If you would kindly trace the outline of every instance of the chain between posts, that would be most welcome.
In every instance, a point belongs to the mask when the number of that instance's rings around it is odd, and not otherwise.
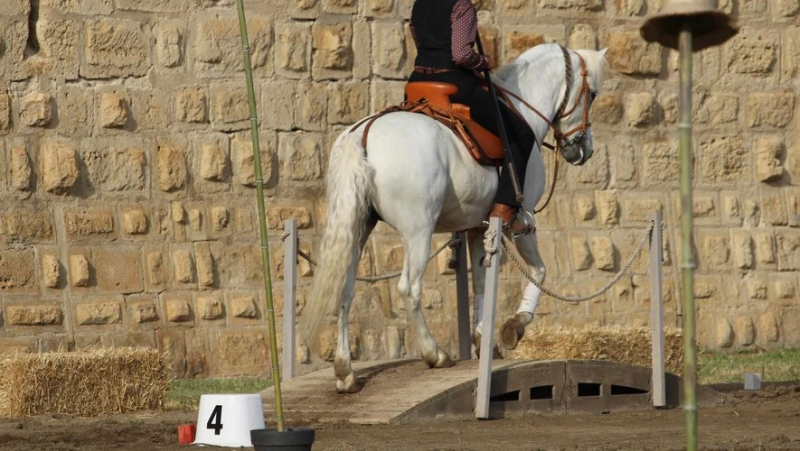
[[[507,237],[503,234],[502,241],[502,247],[514,265],[525,278],[539,288],[544,294],[561,301],[573,303],[585,302],[605,293],[629,271],[635,261],[640,255],[652,232],[655,225],[655,221],[650,221],[641,238],[634,252],[621,269],[608,283],[599,289],[587,295],[576,297],[570,297],[558,294],[541,285],[530,273],[515,252],[511,251]],[[372,283],[392,279],[401,276],[401,270],[393,273],[378,276],[358,277],[355,280]],[[440,247],[429,257],[429,261],[436,257],[446,248],[461,244],[459,239],[454,236]],[[297,254],[314,266],[318,266],[318,263],[302,250],[298,249]],[[282,242],[289,238],[289,232],[284,232],[281,237]]]
[[[628,272],[636,259],[641,253],[652,232],[655,225],[655,221],[650,221],[649,225],[646,229],[633,254],[617,274],[605,285],[599,289],[587,295],[576,297],[570,297],[557,294],[543,286],[534,278],[520,261],[518,256],[509,249],[507,236],[502,236],[502,245],[504,250],[508,255],[510,260],[523,276],[537,287],[545,294],[555,299],[566,302],[575,303],[584,302],[592,299],[606,292]]]
[[[393,279],[398,277],[402,274],[402,270],[388,274],[375,276],[362,276],[356,277],[357,281],[373,283]],[[453,247],[461,244],[461,240],[454,236],[441,246],[429,257],[428,261],[432,260],[442,252],[446,247]],[[313,266],[318,266],[318,263],[302,250],[300,250],[298,245],[298,249],[297,251],[298,255],[307,261]],[[285,241],[289,236],[289,232],[284,232],[281,237],[281,241]]]

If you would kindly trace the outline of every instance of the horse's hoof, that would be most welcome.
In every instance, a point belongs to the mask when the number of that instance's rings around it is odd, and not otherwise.
[[[514,315],[515,316],[505,322],[501,328],[500,335],[500,345],[507,350],[512,350],[516,348],[520,339],[523,337],[526,323],[524,323],[519,313]]]
[[[451,359],[447,353],[438,348],[435,361],[431,361],[426,359],[426,362],[430,368],[447,368],[455,366],[455,362]]]
[[[351,373],[346,376],[344,380],[340,379],[337,380],[336,385],[337,392],[341,394],[354,393],[359,392],[363,387],[357,380],[354,373]]]
[[[480,358],[481,338],[482,338],[481,333],[477,331],[473,331],[472,336],[472,343],[475,350],[476,356],[476,358]]]

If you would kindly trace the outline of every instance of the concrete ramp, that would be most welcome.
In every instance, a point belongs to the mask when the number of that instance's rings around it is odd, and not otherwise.
[[[419,360],[397,360],[393,361],[361,362],[354,364],[354,370],[364,387],[360,393],[341,395],[335,392],[335,377],[331,368],[300,376],[282,384],[284,414],[288,424],[354,423],[361,424],[386,424],[474,418],[478,368],[478,360],[458,362],[455,367],[444,369],[430,369]],[[575,411],[600,413],[623,409],[650,409],[650,369],[612,362],[579,360],[533,361],[494,360],[493,365],[490,412],[492,418],[515,417],[536,413]],[[667,406],[674,407],[680,405],[680,378],[667,374]],[[698,400],[703,406],[725,402],[721,394],[698,386]],[[263,392],[266,418],[274,420],[274,390],[268,389]]]

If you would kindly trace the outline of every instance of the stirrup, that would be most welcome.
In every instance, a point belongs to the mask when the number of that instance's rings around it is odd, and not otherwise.
[[[522,209],[514,215],[511,221],[503,224],[503,229],[509,232],[512,238],[516,238],[520,236],[535,234],[536,228],[535,220],[533,214],[529,211]],[[522,223],[522,229],[516,232],[512,231],[513,225],[518,222]]]

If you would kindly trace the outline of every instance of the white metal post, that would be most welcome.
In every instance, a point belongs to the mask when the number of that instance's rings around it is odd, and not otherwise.
[[[493,217],[490,219],[489,230],[495,230],[493,246],[498,251],[491,256],[489,265],[486,269],[486,278],[485,296],[482,320],[482,329],[477,394],[475,414],[477,419],[488,419],[490,402],[492,362],[494,343],[494,328],[499,280],[499,271],[502,248],[501,244],[502,236],[502,224],[500,218]]]
[[[649,256],[650,260],[651,304],[652,352],[652,407],[666,407],[665,362],[664,323],[662,282],[662,265],[663,257],[661,212],[653,210],[648,217],[654,224],[651,235]]]
[[[284,242],[284,264],[283,331],[282,379],[286,381],[292,379],[296,374],[296,341],[295,337],[296,311],[297,252],[298,241],[297,224],[296,220],[290,219],[285,222],[285,231],[288,235]]]
[[[469,304],[469,296],[467,254],[467,232],[461,232],[457,235],[460,243],[456,250],[456,286],[457,308],[458,333],[459,353],[459,359],[463,361],[471,359],[471,338]]]

